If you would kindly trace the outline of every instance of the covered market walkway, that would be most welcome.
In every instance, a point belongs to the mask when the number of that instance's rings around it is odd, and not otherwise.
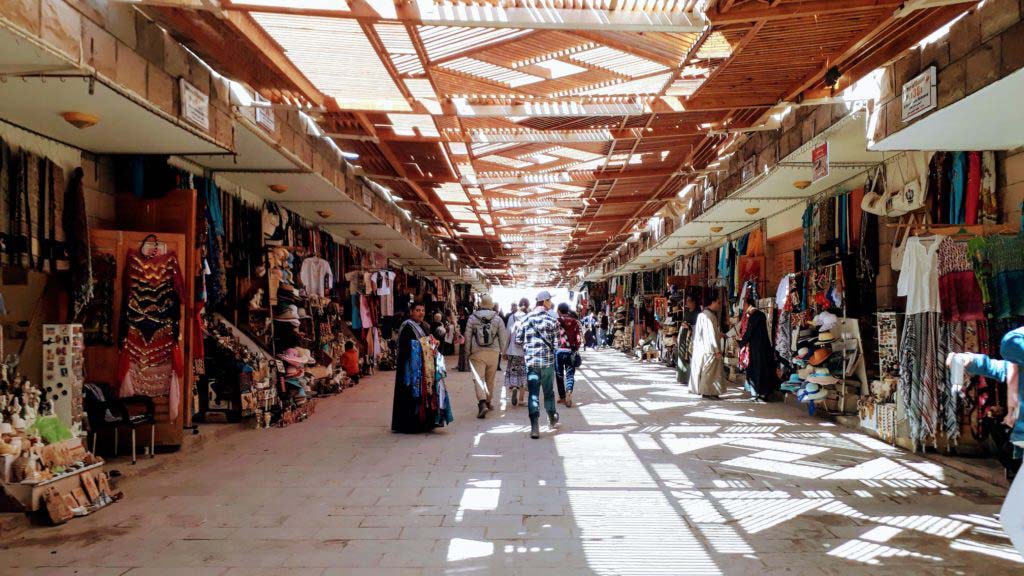
[[[487,574],[630,575],[665,574],[1019,574],[1023,567],[995,519],[1004,491],[784,404],[753,404],[734,388],[718,403],[691,396],[665,367],[631,362],[617,352],[587,352],[577,387],[578,408],[563,409],[563,429],[532,442],[524,409],[504,405],[485,420],[477,420],[468,374],[450,370],[457,421],[449,428],[424,436],[394,435],[388,430],[393,373],[380,373],[338,397],[325,399],[311,420],[276,432],[249,430],[213,444],[155,477],[120,483],[130,497],[100,513],[5,544],[0,552],[0,572],[7,574],[339,574],[352,575]]]

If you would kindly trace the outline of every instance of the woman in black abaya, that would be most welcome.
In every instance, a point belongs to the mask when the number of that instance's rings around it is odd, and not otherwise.
[[[746,330],[739,342],[740,347],[749,346],[749,363],[746,373],[746,378],[752,387],[757,398],[767,402],[769,398],[777,389],[778,383],[775,371],[775,353],[769,335],[766,315],[756,307],[756,301],[752,295],[748,294],[745,302],[747,318],[747,325]]]
[[[424,323],[425,308],[422,303],[417,302],[412,304],[409,318],[400,326],[398,341],[398,352],[391,428],[394,432],[407,433],[417,433],[429,431],[435,427],[433,416],[425,407],[422,393],[414,395],[414,390],[406,381],[407,364],[412,352],[412,342],[428,335],[431,327]]]

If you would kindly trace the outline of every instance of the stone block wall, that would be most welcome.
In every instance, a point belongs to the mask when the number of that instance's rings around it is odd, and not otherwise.
[[[903,85],[931,66],[937,67],[938,110],[956,102],[1024,67],[1024,0],[988,0],[982,7],[973,10],[952,25],[947,36],[925,46],[909,51],[886,67],[882,83],[882,96],[875,109],[875,131],[871,138],[877,142],[928,116],[930,112],[906,123],[901,118],[901,97]]]

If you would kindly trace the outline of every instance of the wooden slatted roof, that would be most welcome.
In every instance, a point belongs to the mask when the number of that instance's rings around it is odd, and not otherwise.
[[[720,130],[758,125],[782,102],[834,90],[824,84],[825,71],[836,65],[842,74],[838,89],[850,84],[950,20],[970,3],[921,9],[902,19],[892,16],[902,0],[544,0],[417,0],[410,2],[351,0],[221,0],[222,19],[202,13],[214,0],[154,0],[162,5],[147,10],[196,51],[275,102],[317,106],[320,125],[345,150],[358,154],[362,172],[392,190],[411,211],[456,244],[456,251],[501,281],[527,281],[530,267],[554,269],[567,278],[579,267],[597,262],[713,161],[727,140]]]

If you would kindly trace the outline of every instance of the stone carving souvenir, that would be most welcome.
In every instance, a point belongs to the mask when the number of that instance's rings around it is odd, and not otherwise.
[[[54,524],[62,524],[73,518],[73,514],[64,497],[54,489],[50,488],[44,494],[44,499],[49,517]]]
[[[81,482],[90,501],[96,501],[100,495],[100,491],[95,479],[90,472],[86,471],[81,473]]]

